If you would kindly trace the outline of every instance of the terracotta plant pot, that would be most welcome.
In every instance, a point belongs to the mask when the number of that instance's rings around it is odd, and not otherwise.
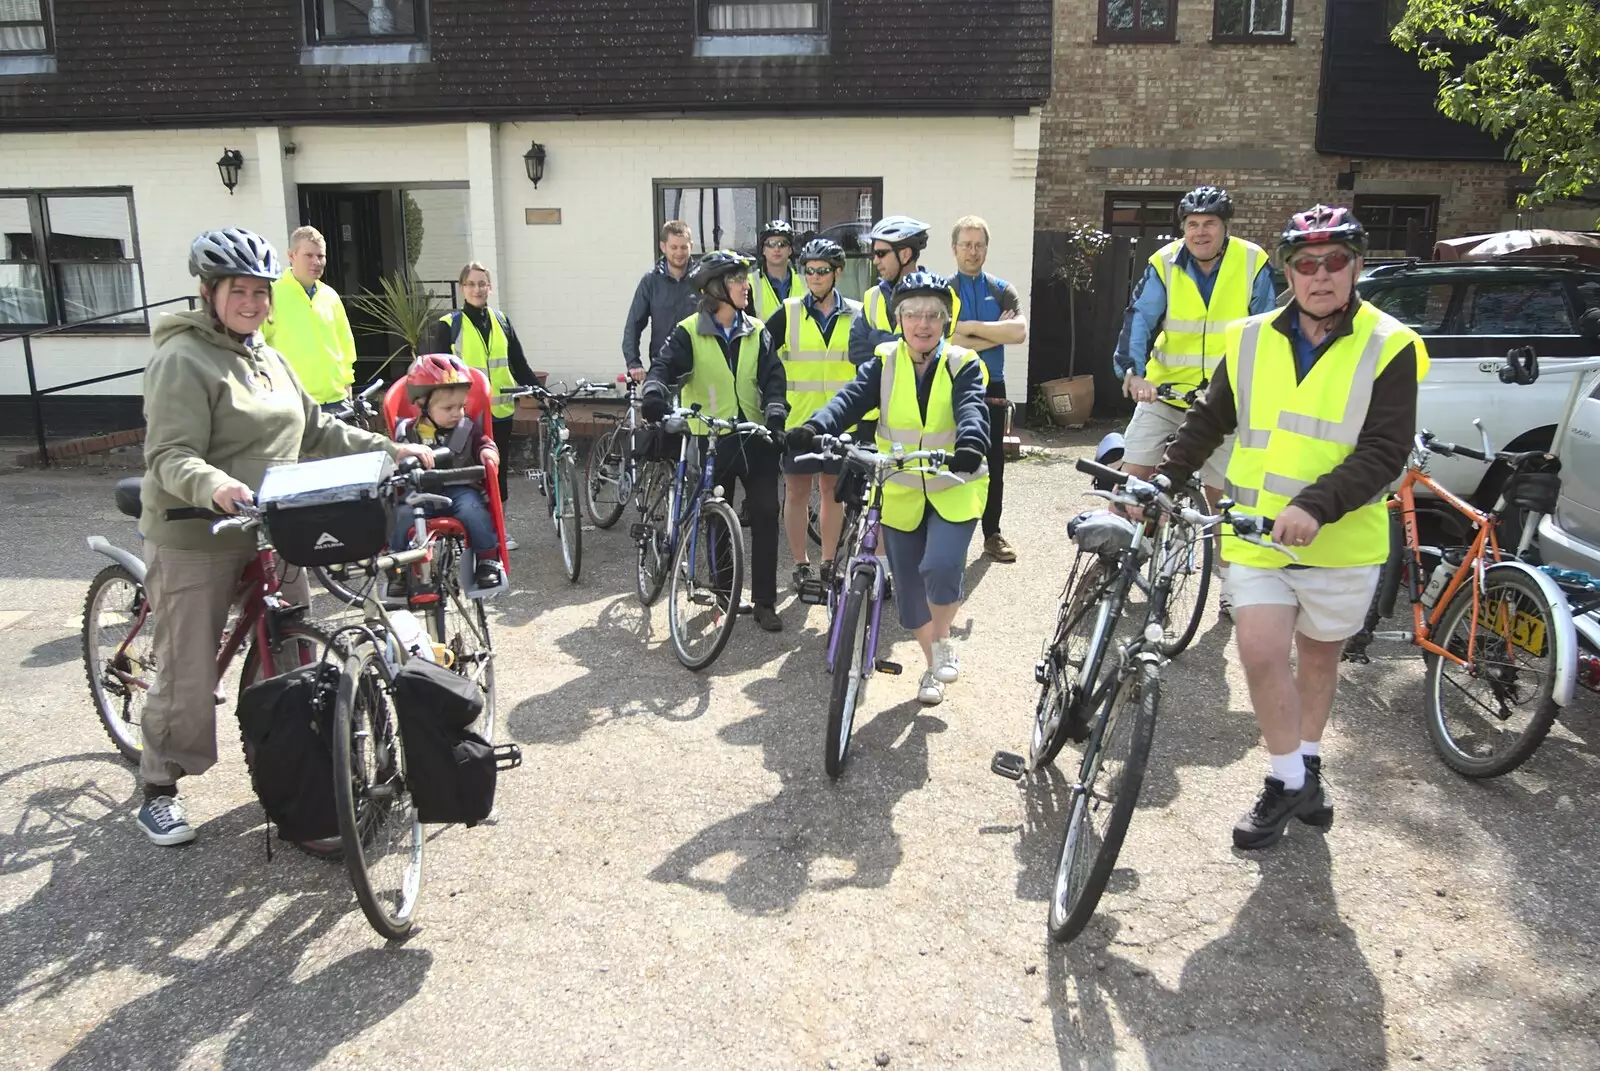
[[[1072,428],[1082,427],[1089,421],[1094,401],[1094,377],[1088,374],[1046,381],[1038,385],[1043,393],[1053,421],[1057,426]]]

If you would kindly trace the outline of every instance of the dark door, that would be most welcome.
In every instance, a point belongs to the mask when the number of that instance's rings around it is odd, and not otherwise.
[[[310,187],[299,188],[301,223],[316,227],[327,239],[327,263],[323,278],[345,298],[380,292],[380,279],[386,267],[383,254],[384,210],[392,199],[390,191],[356,191]],[[346,307],[354,334],[358,357],[357,382],[369,377],[378,364],[367,365],[370,358],[379,363],[393,351],[387,335],[376,330],[371,318],[347,300]]]

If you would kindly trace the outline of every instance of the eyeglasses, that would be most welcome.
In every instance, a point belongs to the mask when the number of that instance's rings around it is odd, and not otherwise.
[[[943,321],[947,318],[943,312],[931,311],[918,312],[914,311],[904,311],[899,313],[899,317],[902,321],[925,322]]]
[[[1314,276],[1320,267],[1325,267],[1330,274],[1338,273],[1350,264],[1354,258],[1353,254],[1346,250],[1340,249],[1322,255],[1304,254],[1289,261],[1289,266],[1296,274],[1307,277]]]
[[[832,265],[826,266],[806,266],[802,270],[805,275],[814,276],[823,276],[831,274],[836,270]]]
[[[727,277],[726,285],[731,286],[746,286],[750,285],[750,280],[746,273]]]
[[[987,249],[987,243],[981,242],[961,242],[956,244],[955,248],[960,251],[969,252],[975,252]]]
[[[791,248],[792,244],[790,241],[782,239],[769,239],[763,243],[764,247],[768,249]]]
[[[882,248],[873,248],[872,254],[873,259],[881,259],[885,257],[890,256],[894,253],[894,249],[887,247]]]

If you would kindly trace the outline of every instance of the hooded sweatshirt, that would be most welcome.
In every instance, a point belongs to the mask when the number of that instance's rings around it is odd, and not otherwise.
[[[156,351],[144,374],[145,460],[140,531],[149,543],[181,549],[218,551],[254,548],[254,533],[231,531],[214,536],[205,520],[166,521],[166,510],[183,505],[214,509],[213,494],[230,477],[258,489],[269,466],[296,462],[304,452],[327,456],[381,450],[394,457],[396,445],[383,436],[355,429],[329,417],[305,392],[285,359],[256,335],[244,343],[234,339],[203,308],[164,316],[151,333]]]

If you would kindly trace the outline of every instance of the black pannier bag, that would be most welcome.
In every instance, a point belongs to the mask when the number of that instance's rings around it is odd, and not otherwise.
[[[669,431],[662,423],[652,423],[639,426],[633,431],[633,446],[635,459],[642,461],[665,461],[676,462],[680,457],[682,437],[681,432]]]
[[[382,451],[373,452],[269,468],[256,499],[264,511],[267,532],[280,558],[299,567],[356,562],[382,554],[392,531],[393,500],[380,486],[393,470],[393,461]]]
[[[317,662],[249,686],[241,694],[237,710],[245,756],[255,794],[283,840],[297,842],[335,837],[340,834],[334,797],[331,740],[332,711],[341,672],[332,662]]]
[[[486,819],[493,808],[499,762],[495,747],[468,728],[483,710],[483,697],[474,682],[422,658],[413,658],[395,673],[393,693],[406,761],[406,780],[421,822],[474,825]]]

